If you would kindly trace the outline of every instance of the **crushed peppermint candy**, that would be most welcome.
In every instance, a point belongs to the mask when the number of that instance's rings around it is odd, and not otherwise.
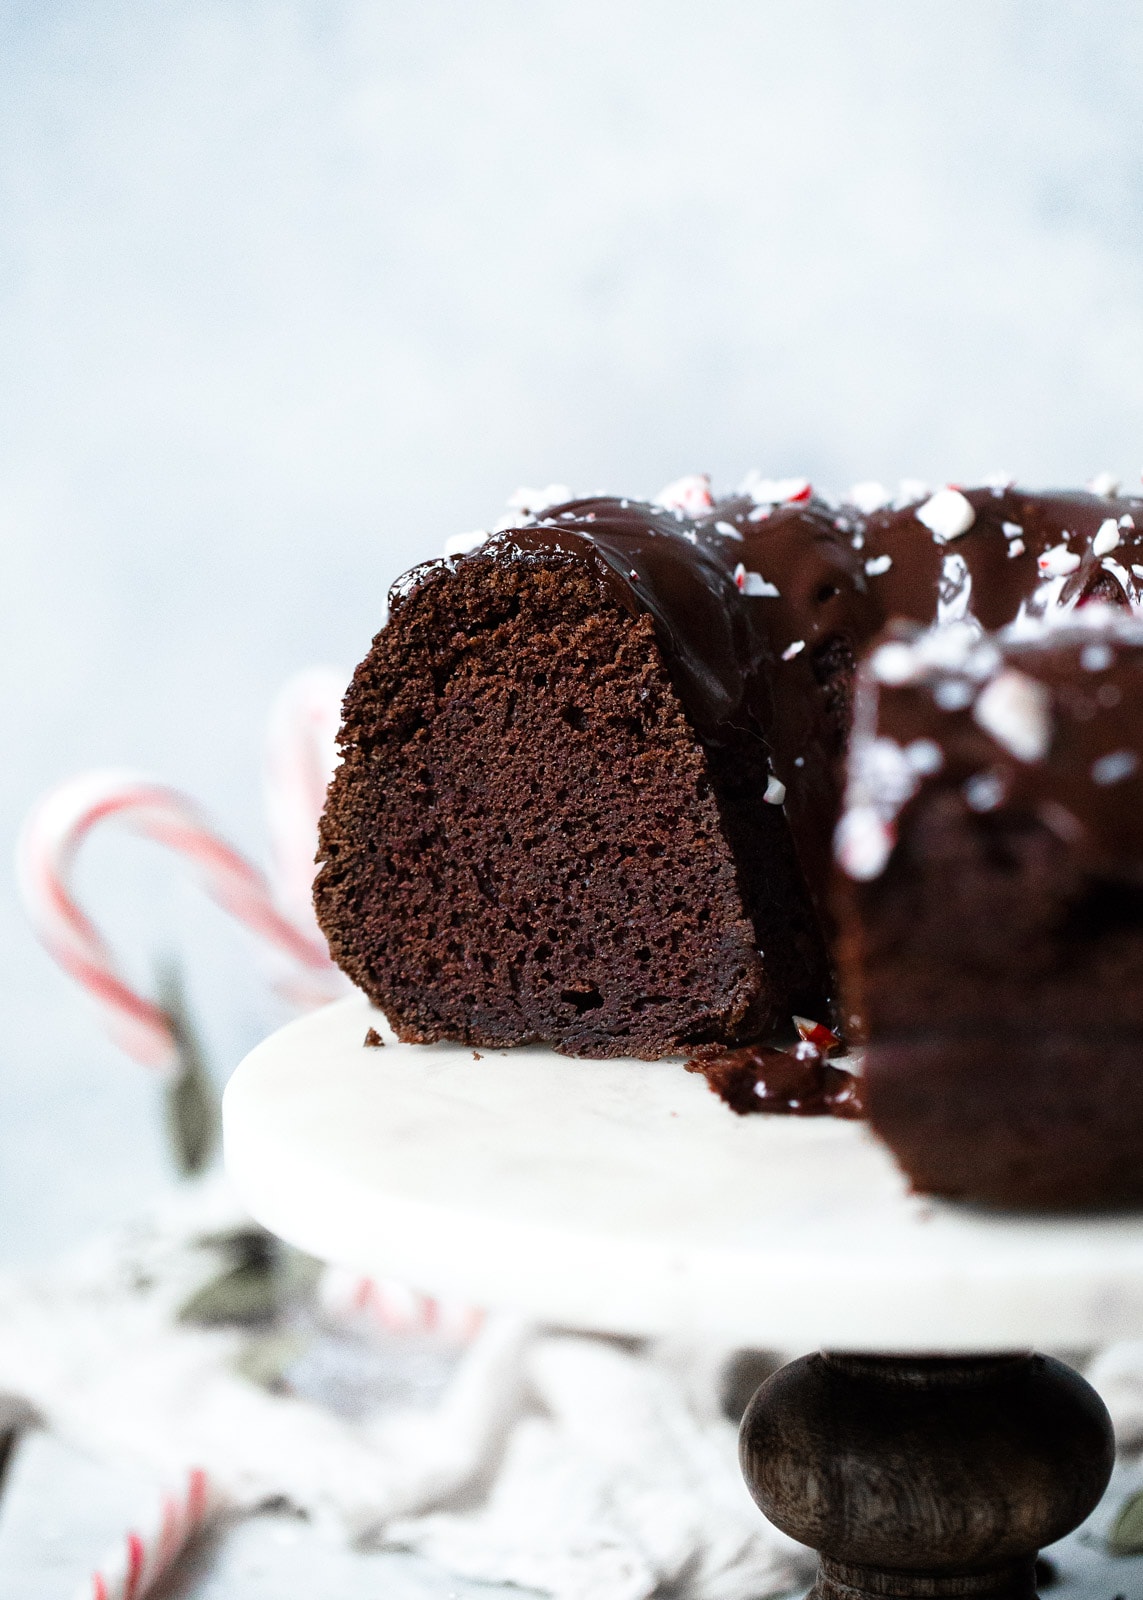
[[[782,805],[786,797],[786,786],[775,776],[770,774],[763,796],[765,802],[772,805]]]
[[[1134,519],[1130,513],[1125,513],[1118,519],[1118,526],[1124,530],[1132,530],[1136,527]]]
[[[925,503],[917,508],[914,514],[930,531],[938,543],[948,542],[963,535],[974,525],[975,512],[967,497],[958,489],[946,487],[931,495]]]
[[[1109,472],[1099,472],[1086,485],[1087,489],[1094,494],[1105,497],[1111,497],[1117,495],[1121,486],[1119,477]]]
[[[1120,531],[1118,522],[1113,518],[1109,518],[1102,523],[1095,536],[1092,543],[1092,553],[1097,557],[1106,556],[1120,544]]]
[[[791,643],[782,653],[782,661],[789,661],[793,659],[805,649],[805,640],[798,640]]]
[[[884,554],[877,557],[867,559],[864,564],[864,569],[867,575],[873,577],[882,575],[889,571],[892,566],[892,559],[890,555]]]
[[[996,470],[986,475],[984,482],[985,486],[991,489],[994,494],[999,494],[1013,487],[1016,481],[1014,475],[1002,470]]]
[[[920,657],[910,644],[901,641],[890,641],[878,647],[869,658],[869,669],[876,681],[889,686],[899,686],[910,682],[916,678],[921,667]]]
[[[902,508],[923,501],[929,497],[931,491],[928,483],[917,478],[905,477],[900,480],[894,504]]]
[[[721,535],[742,542],[744,537],[740,530],[724,520],[719,520],[714,523],[714,530]]]
[[[792,1018],[796,1031],[803,1042],[808,1043],[827,1053],[837,1048],[842,1042],[841,1038],[824,1024],[795,1014]]]
[[[981,813],[995,810],[1004,799],[1005,785],[1001,776],[993,772],[975,774],[964,783],[963,792],[967,803],[972,810]]]
[[[1022,539],[1014,539],[1008,545],[1007,550],[1007,554],[1010,559],[1017,557],[1025,553],[1026,546]]]
[[[1080,654],[1080,663],[1084,670],[1095,672],[1104,670],[1111,665],[1113,658],[1113,653],[1108,645],[1101,642],[1085,644]]]
[[[943,557],[941,574],[938,584],[937,622],[942,627],[955,622],[964,622],[968,620],[972,589],[972,578],[966,563],[961,555],[953,553]]]
[[[768,582],[757,572],[747,570],[741,562],[736,567],[733,574],[733,581],[740,592],[747,596],[756,597],[779,597],[779,591],[776,586]]]
[[[803,477],[772,479],[762,477],[755,469],[745,477],[739,488],[739,492],[750,496],[757,505],[771,506],[786,503],[808,501],[812,495],[812,486],[809,480]]]
[[[931,776],[942,769],[944,762],[944,756],[940,746],[933,740],[925,738],[918,738],[905,747],[905,757],[913,772],[920,776]]]
[[[507,500],[508,506],[527,515],[536,515],[554,506],[571,501],[574,497],[573,491],[567,485],[552,483],[541,489],[520,486]]]
[[[1046,550],[1037,558],[1038,571],[1042,577],[1051,579],[1069,575],[1078,569],[1081,563],[1080,555],[1069,550],[1066,545],[1061,543]]]
[[[446,540],[443,553],[446,560],[453,560],[472,553],[488,541],[489,535],[487,531],[477,530],[469,533],[454,535]]]
[[[1013,668],[1005,668],[979,693],[973,709],[973,718],[980,727],[1019,760],[1028,764],[1043,758],[1050,745],[1052,733],[1051,703],[1048,689],[1037,680]]]
[[[859,805],[851,808],[842,815],[835,832],[834,851],[838,863],[848,876],[858,881],[869,881],[879,876],[887,864],[895,842],[895,829],[883,820],[876,808],[870,805]]]
[[[869,480],[856,483],[849,490],[846,500],[864,514],[868,515],[890,504],[892,497],[884,485],[877,481]]]
[[[933,687],[933,698],[939,708],[947,712],[954,712],[965,709],[973,701],[974,693],[972,686],[967,680],[960,678],[939,680]]]
[[[1104,786],[1120,782],[1134,774],[1138,766],[1138,757],[1135,751],[1123,749],[1108,754],[1096,760],[1093,764],[1091,774],[1094,782]]]
[[[1005,538],[1010,540],[1021,537],[1024,531],[1022,526],[1013,522],[1007,521],[1003,521],[1001,525]]]
[[[709,509],[713,504],[709,474],[690,474],[673,481],[660,490],[653,498],[652,503],[668,509],[694,513]]]

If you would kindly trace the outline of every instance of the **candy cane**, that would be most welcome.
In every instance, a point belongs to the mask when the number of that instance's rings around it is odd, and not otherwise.
[[[484,1311],[460,1301],[428,1295],[394,1279],[368,1277],[342,1267],[328,1266],[319,1280],[318,1297],[321,1308],[333,1320],[372,1324],[390,1333],[405,1335],[434,1335],[446,1343],[465,1344],[473,1339],[483,1323]]]
[[[313,909],[312,890],[318,822],[324,807],[326,790],[337,759],[336,742],[346,675],[331,668],[319,667],[297,674],[286,683],[274,703],[268,722],[263,765],[263,791],[271,847],[272,877],[278,903],[298,928],[306,930],[314,939],[321,939]]]
[[[222,1508],[205,1472],[197,1468],[190,1471],[185,1482],[176,1492],[163,1495],[155,1516],[145,1535],[133,1530],[109,1554],[103,1565],[77,1591],[76,1600],[144,1600],[170,1571],[189,1544]]]
[[[220,905],[268,943],[288,955],[329,999],[341,988],[323,940],[300,928],[279,910],[265,876],[215,832],[194,802],[177,790],[129,772],[93,772],[65,782],[43,799],[27,819],[17,849],[17,872],[24,903],[40,940],[61,966],[94,996],[104,1010],[114,1036],[135,1059],[158,1068],[170,1068],[175,1062],[175,1045],[169,1020],[160,1008],[134,991],[119,972],[108,945],[73,897],[69,883],[80,846],[98,824],[114,817],[133,831],[171,849],[198,867],[208,892]]]

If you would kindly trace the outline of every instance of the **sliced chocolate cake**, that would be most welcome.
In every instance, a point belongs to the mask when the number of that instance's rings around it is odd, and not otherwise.
[[[791,845],[752,692],[767,694],[768,633],[750,620],[763,599],[742,596],[735,578],[741,536],[643,504],[589,500],[564,509],[544,524],[504,533],[462,559],[420,568],[394,593],[390,620],[357,672],[346,700],[340,766],[323,819],[316,906],[335,958],[407,1040],[459,1039],[483,1046],[545,1041],[570,1054],[655,1056],[762,1034],[789,1011],[823,1006],[827,971],[824,952]]]
[[[714,502],[703,479],[682,480],[653,503],[597,497],[533,509],[497,533],[456,540],[451,556],[408,573],[345,701],[342,756],[322,823],[316,908],[336,960],[410,1042],[449,1038],[492,1047],[534,1041],[588,1056],[701,1056],[764,1041],[795,1012],[869,1035],[869,1114],[920,1188],[1037,1205],[1143,1196],[1143,1126],[1128,1082],[1143,1036],[1143,858],[1132,720],[1143,699],[1143,650],[1129,623],[1143,602],[1143,501],[1100,493],[1034,494],[1006,485],[923,494],[892,507],[869,484],[837,506],[813,496],[807,484],[751,478],[737,495]],[[874,647],[861,687],[847,806],[839,826],[856,665]],[[1081,1130],[1066,1161],[1050,1156],[1064,1124]],[[834,831],[846,881],[834,923]],[[831,964],[838,951],[846,982],[840,1010]],[[1069,618],[1084,627],[1073,637],[1051,627]],[[889,623],[921,630],[885,638]]]
[[[886,639],[874,648],[859,676],[848,800],[836,833],[843,874],[839,955],[849,1000],[866,1033],[864,1100],[868,1116],[918,1189],[1004,1204],[1066,1206],[1143,1200],[1143,628],[1100,606],[1033,638],[983,637],[967,625]]]

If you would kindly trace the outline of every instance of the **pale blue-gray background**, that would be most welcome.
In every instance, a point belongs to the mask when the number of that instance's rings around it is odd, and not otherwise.
[[[40,0],[0,6],[0,630],[5,689],[0,716],[0,856],[7,858],[23,811],[45,786],[90,764],[136,766],[188,787],[253,854],[264,853],[256,755],[266,708],[283,676],[316,660],[353,665],[378,623],[387,582],[453,532],[491,521],[519,482],[649,492],[680,472],[705,468],[727,485],[752,466],[841,489],[858,477],[968,480],[1000,467],[1036,483],[1078,481],[1109,467],[1134,484],[1143,461],[1143,9],[1130,1],[912,0],[325,0]],[[92,1014],[27,937],[6,869],[0,876],[0,1255],[31,1254],[129,1208],[163,1171],[152,1086],[104,1040]],[[108,839],[85,868],[86,892],[141,976],[163,950],[181,952],[221,1071],[275,1018],[248,947],[157,852]]]

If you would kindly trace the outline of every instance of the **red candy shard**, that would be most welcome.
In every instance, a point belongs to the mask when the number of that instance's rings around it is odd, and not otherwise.
[[[800,1016],[795,1015],[792,1019],[799,1036],[802,1040],[813,1044],[820,1050],[827,1053],[839,1047],[842,1042],[839,1036],[823,1024]]]

